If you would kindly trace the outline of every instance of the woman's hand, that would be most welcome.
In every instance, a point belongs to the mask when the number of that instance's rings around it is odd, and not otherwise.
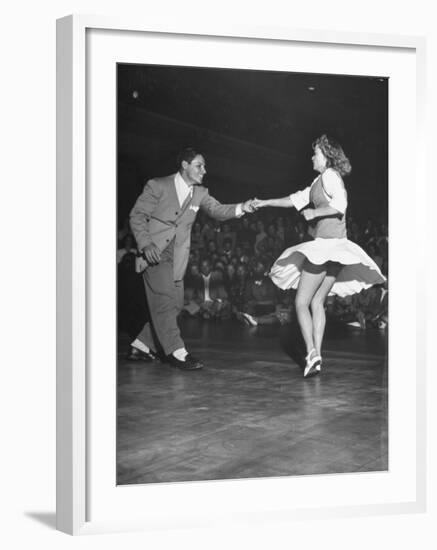
[[[262,207],[266,206],[267,201],[259,200],[261,199],[254,198],[252,201],[252,207],[255,211]]]
[[[313,209],[305,209],[302,213],[306,221],[310,221],[314,219],[315,217],[315,210]]]

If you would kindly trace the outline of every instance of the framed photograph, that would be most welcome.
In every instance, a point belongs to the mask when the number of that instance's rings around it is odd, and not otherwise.
[[[424,151],[424,39],[416,37],[351,34],[268,28],[182,28],[95,17],[71,16],[58,20],[57,47],[57,301],[57,526],[69,534],[187,526],[204,526],[234,522],[424,511],[426,503],[424,289],[417,274],[424,271],[423,222],[417,210],[426,195]],[[405,265],[405,253],[415,251],[414,269]]]

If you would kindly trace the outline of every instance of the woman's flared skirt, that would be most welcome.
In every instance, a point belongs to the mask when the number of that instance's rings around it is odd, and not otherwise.
[[[375,262],[371,259],[361,247],[346,238],[335,238],[329,239],[317,238],[311,241],[301,243],[285,250],[271,268],[270,275],[273,282],[281,289],[297,289],[304,264],[306,260],[316,265],[322,265],[328,262],[335,262],[340,263],[342,267],[329,294],[343,297],[357,293],[376,284],[384,283],[386,279]]]

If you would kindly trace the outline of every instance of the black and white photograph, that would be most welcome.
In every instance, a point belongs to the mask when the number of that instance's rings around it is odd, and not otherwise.
[[[388,345],[389,317],[388,152],[389,78],[379,76],[303,73],[260,70],[118,63],[117,68],[117,232],[116,237],[117,303],[117,407],[116,480],[118,485],[228,480],[388,471],[388,442]]]

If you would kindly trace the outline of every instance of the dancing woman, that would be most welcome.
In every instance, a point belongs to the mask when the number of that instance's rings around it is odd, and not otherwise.
[[[319,173],[310,186],[303,190],[282,198],[265,200],[255,199],[252,205],[255,209],[269,206],[274,207],[293,207],[300,211],[310,225],[309,232],[314,239],[286,249],[273,265],[270,274],[274,283],[281,289],[297,289],[295,305],[298,320],[307,351],[304,378],[319,374],[322,364],[321,350],[326,320],[324,304],[328,294],[342,297],[356,293],[375,284],[384,282],[385,278],[374,261],[358,245],[347,239],[345,216],[347,205],[347,195],[342,178],[350,173],[351,165],[342,148],[336,141],[323,135],[313,143],[313,169]]]

